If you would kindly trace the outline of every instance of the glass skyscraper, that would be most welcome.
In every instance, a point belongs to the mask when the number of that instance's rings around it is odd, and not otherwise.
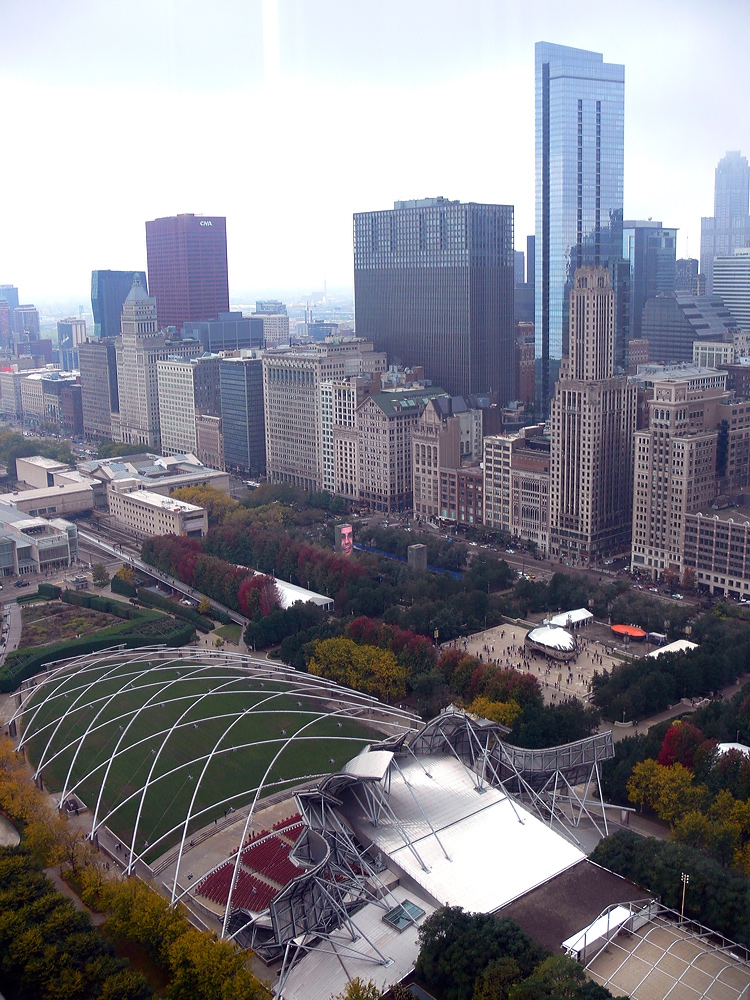
[[[701,237],[700,270],[705,279],[707,293],[711,295],[714,257],[729,255],[750,244],[750,218],[748,211],[750,196],[750,169],[747,158],[738,151],[728,151],[716,167],[715,177],[714,216],[701,218]]]
[[[537,362],[537,397],[546,414],[561,358],[567,353],[569,295],[575,270],[583,265],[611,266],[622,254],[624,110],[624,66],[604,63],[602,54],[539,41],[535,46],[536,185],[535,350]]]

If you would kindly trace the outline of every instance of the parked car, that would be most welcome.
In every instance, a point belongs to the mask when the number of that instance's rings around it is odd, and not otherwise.
[[[14,584],[15,587],[28,587],[29,585],[28,581],[22,580],[17,580]]]
[[[657,587],[649,587],[649,592],[656,593],[658,593],[659,592]]]
[[[671,594],[671,597],[676,600],[683,600],[683,595],[682,595],[678,593],[675,593]]]

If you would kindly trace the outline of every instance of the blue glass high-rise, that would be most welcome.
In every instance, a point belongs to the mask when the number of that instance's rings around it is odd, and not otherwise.
[[[602,54],[539,41],[535,48],[536,92],[536,263],[535,326],[537,370],[537,398],[546,414],[561,358],[567,354],[568,302],[574,271],[584,265],[611,266],[622,254],[624,114],[624,66],[604,63]]]

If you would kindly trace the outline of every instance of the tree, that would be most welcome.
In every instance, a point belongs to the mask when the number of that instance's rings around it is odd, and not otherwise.
[[[521,971],[516,961],[512,958],[502,958],[491,961],[478,978],[474,988],[472,1000],[508,1000],[509,992],[512,986],[521,979]]]
[[[93,569],[92,577],[93,581],[96,586],[102,587],[106,586],[110,578],[106,570],[106,567],[100,561],[93,564],[92,571]]]
[[[507,995],[509,1000],[607,1000],[613,996],[606,988],[587,979],[582,966],[571,958],[558,954],[543,961],[530,977],[511,987]]]
[[[359,977],[357,977],[349,982],[345,990],[330,999],[333,1000],[381,1000],[382,994],[372,979],[366,982]]]
[[[697,808],[706,801],[708,794],[705,786],[694,786],[694,775],[681,764],[677,763],[667,766],[662,766],[652,759],[647,759],[633,768],[633,772],[627,784],[628,795],[631,802],[643,806],[644,804],[652,808],[658,817],[672,824],[689,812]]]
[[[544,952],[513,921],[500,919],[490,914],[466,913],[459,907],[446,907],[435,912],[423,922],[419,932],[420,949],[415,968],[417,976],[431,990],[448,1000],[469,1000],[478,977],[494,959],[513,958],[523,975],[529,975],[544,956]]]
[[[211,611],[212,607],[210,600],[205,596],[201,598],[198,608],[199,613],[204,616],[209,615]]]
[[[705,737],[701,730],[689,722],[677,720],[670,725],[665,735],[661,750],[657,759],[659,764],[666,766],[678,763],[689,769],[693,769],[695,751],[705,741]]]
[[[512,726],[515,719],[521,712],[521,707],[516,701],[512,700],[506,702],[492,701],[483,696],[477,696],[469,706],[468,711],[479,716],[499,723],[508,727]]]
[[[122,565],[115,575],[119,579],[133,586],[135,585],[135,573],[132,567],[128,565]]]

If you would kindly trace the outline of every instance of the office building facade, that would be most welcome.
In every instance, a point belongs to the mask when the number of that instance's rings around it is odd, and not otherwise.
[[[623,375],[614,375],[614,294],[608,269],[601,267],[584,267],[576,270],[570,300],[569,356],[563,360],[551,407],[550,544],[551,557],[586,566],[630,547],[632,520],[632,439],[636,424],[636,387]]]
[[[40,321],[38,311],[34,305],[30,304],[23,304],[18,306],[14,309],[13,318],[14,332],[18,338],[23,338],[38,341],[40,336]]]
[[[537,397],[545,414],[561,360],[567,353],[569,297],[575,270],[585,265],[609,267],[622,253],[624,123],[624,66],[605,63],[601,54],[540,41],[535,50],[536,108],[536,154],[535,327],[537,366]]]
[[[112,438],[112,414],[119,414],[119,406],[115,338],[107,338],[99,341],[86,341],[78,347],[82,397],[83,433],[87,440],[103,439],[108,440]]]
[[[710,516],[718,496],[747,488],[750,445],[750,405],[732,400],[725,387],[727,373],[691,366],[653,372],[650,380],[648,406],[648,425],[635,433],[635,473],[633,511],[632,570],[656,579],[667,576],[674,585],[686,569],[702,573],[707,571],[702,554],[691,550],[691,543],[697,541],[686,528],[688,515],[701,511]],[[724,565],[721,572],[726,577],[728,567]],[[698,583],[708,582],[702,575]]]
[[[148,283],[145,271],[132,270],[128,271],[116,270],[93,270],[91,280],[91,300],[94,323],[94,339],[99,340],[119,336],[121,315],[124,303],[136,276],[148,295]]]
[[[121,321],[121,334],[116,340],[116,361],[118,380],[119,416],[117,431],[118,440],[127,443],[143,445],[150,450],[161,451],[161,442],[157,370],[157,362],[175,355],[190,358],[202,353],[200,341],[171,340],[157,330],[157,307],[155,298],[148,296],[136,277],[124,305]]]
[[[218,319],[185,323],[182,328],[183,336],[199,340],[206,352],[229,352],[241,350],[263,348],[263,320],[244,316],[238,310],[219,314]]]
[[[693,345],[696,340],[719,341],[731,337],[737,326],[736,320],[721,298],[717,296],[693,296],[664,294],[648,299],[644,305],[641,330],[643,339],[649,343],[649,363],[669,364],[692,361]]]
[[[714,294],[720,298],[731,313],[740,331],[750,334],[750,247],[736,249],[732,256],[716,256],[713,262],[712,277]]]
[[[675,293],[676,265],[676,229],[664,228],[660,222],[634,220],[623,222],[623,245],[622,256],[627,265],[624,271],[625,280],[616,289],[616,296],[621,297],[622,302],[616,302],[616,311],[624,327],[615,334],[624,341],[641,339],[643,310],[647,300],[660,294]],[[616,362],[621,355],[616,338],[615,351]]]
[[[58,345],[61,369],[65,371],[77,370],[79,366],[79,356],[78,351],[79,347],[86,339],[87,335],[85,318],[69,317],[57,322]]]
[[[412,431],[412,485],[414,514],[431,521],[441,516],[456,520],[455,501],[452,515],[441,515],[441,470],[458,470],[463,463],[477,465],[482,456],[482,411],[462,397],[439,396],[429,401]]]
[[[199,414],[220,416],[219,374],[220,356],[216,354],[203,354],[193,358],[170,357],[156,362],[161,443],[162,455],[196,454],[198,445],[196,419]]]
[[[207,217],[185,214],[146,222],[147,263],[150,293],[156,301],[160,327],[174,326],[180,328],[187,322],[217,319],[221,313],[229,313],[226,219],[222,217]]]
[[[260,355],[253,357],[223,359],[220,364],[220,396],[223,442],[224,468],[256,478],[265,474],[265,430],[263,396],[263,364]]]
[[[503,405],[514,397],[513,372],[513,295],[514,263],[512,206],[455,203],[441,197],[419,201],[396,202],[393,210],[360,213],[354,216],[355,323],[357,335],[373,342],[377,350],[387,352],[390,362],[408,366],[423,365],[428,378],[456,395],[495,393]]]
[[[326,446],[324,450],[324,424],[321,397],[321,385],[343,380],[370,371],[385,371],[386,355],[373,351],[373,345],[356,340],[317,344],[265,353],[263,357],[263,389],[265,422],[267,475],[271,482],[285,482],[306,490],[322,490],[324,481],[334,481],[333,414],[325,422]]]
[[[750,167],[747,159],[738,151],[728,151],[715,168],[714,216],[701,218],[701,239],[700,270],[706,281],[706,293],[712,294],[713,262],[716,257],[733,255],[736,250],[750,245]]]
[[[516,433],[485,436],[483,441],[484,511],[485,525],[513,540],[526,542],[540,554],[546,557],[549,547],[550,439],[545,434],[545,424],[526,426]]]

